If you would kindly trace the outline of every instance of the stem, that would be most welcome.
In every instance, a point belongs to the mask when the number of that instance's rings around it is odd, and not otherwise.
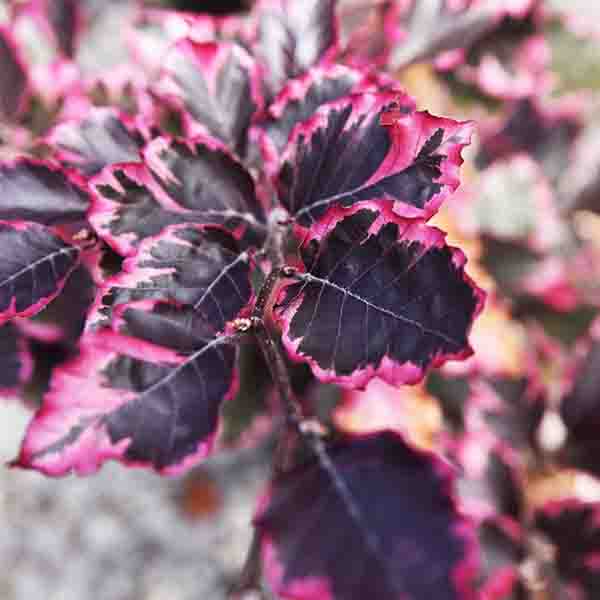
[[[298,438],[303,438],[328,473],[332,468],[321,437],[321,430],[303,414],[302,408],[293,391],[284,353],[277,338],[273,335],[271,324],[266,321],[266,309],[279,281],[289,275],[285,262],[283,243],[287,228],[280,223],[280,216],[276,215],[271,223],[270,234],[265,245],[265,250],[271,261],[272,269],[261,287],[250,319],[253,332],[267,364],[286,414],[278,438],[272,466],[272,478],[292,468],[295,443]],[[232,593],[232,598],[239,599],[247,592],[256,591],[262,596],[260,580],[262,575],[260,551],[260,536],[255,528],[252,540],[239,581]]]

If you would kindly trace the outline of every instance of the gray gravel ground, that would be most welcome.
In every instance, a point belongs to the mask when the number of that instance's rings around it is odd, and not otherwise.
[[[254,451],[239,451],[234,455],[218,455],[207,464],[224,493],[223,508],[212,519],[191,522],[182,516],[174,500],[181,488],[182,480],[161,478],[154,474],[108,464],[95,476],[84,478],[49,479],[34,473],[0,468],[0,600],[222,600],[242,564],[252,533],[250,521],[267,472],[262,455]],[[0,401],[0,458],[2,462],[14,457],[29,415],[19,403]]]

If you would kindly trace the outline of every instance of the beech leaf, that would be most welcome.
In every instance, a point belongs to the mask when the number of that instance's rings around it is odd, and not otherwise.
[[[80,252],[79,248],[68,244],[42,225],[24,222],[6,223],[0,222],[0,255],[4,256],[0,268],[0,324],[15,316],[30,316],[42,310],[62,289],[67,278],[78,263]]]
[[[264,73],[267,96],[272,98],[280,91],[287,81],[303,74],[311,67],[328,63],[336,54],[338,47],[338,28],[335,12],[335,0],[306,0],[301,3],[291,0],[260,0],[256,7],[257,15],[257,32],[256,53],[263,64],[266,72]]]
[[[191,225],[176,225],[167,229],[158,236],[144,240],[135,256],[125,261],[122,272],[107,281],[101,293],[105,304],[113,310],[120,305],[146,300],[158,300],[164,302],[175,302],[179,306],[189,307],[200,314],[218,331],[223,331],[227,322],[233,319],[251,302],[252,294],[250,279],[250,259],[247,252],[239,252],[234,238],[225,231]]]
[[[385,431],[366,436],[345,437],[327,447],[320,461],[314,459],[274,478],[254,522],[260,535],[266,577],[277,593],[284,597],[306,600],[361,600],[370,597],[386,600],[415,599],[455,600],[473,597],[470,581],[473,571],[472,537],[466,523],[456,510],[451,499],[451,476],[447,466],[432,455],[412,449],[397,433]]]
[[[375,200],[392,206],[400,216],[429,218],[434,214],[447,196],[457,188],[461,149],[470,141],[471,124],[432,116],[426,112],[413,112],[413,103],[402,94],[387,92],[378,94],[370,93],[346,97],[321,107],[313,117],[295,128],[283,156],[283,163],[278,180],[282,204],[302,227],[314,225],[332,206],[348,207]]]
[[[275,315],[283,329],[283,342],[293,359],[307,361],[318,378],[353,388],[365,386],[372,377],[379,376],[394,385],[419,382],[428,367],[440,365],[450,358],[465,358],[472,353],[466,338],[473,320],[481,309],[484,295],[464,272],[464,255],[458,250],[445,245],[442,232],[434,228],[367,210],[361,211],[341,219],[322,240],[306,240],[301,249],[301,267],[279,293]]]
[[[0,220],[10,221],[15,220],[33,221],[47,225],[55,225],[79,221],[85,217],[89,202],[87,194],[70,180],[66,174],[54,166],[37,161],[23,159],[11,164],[0,164]]]
[[[105,330],[84,335],[80,343],[80,352],[76,358],[56,368],[42,406],[30,424],[18,458],[13,462],[13,466],[35,469],[52,476],[66,475],[72,471],[80,475],[92,474],[108,459],[118,460],[133,466],[151,467],[164,474],[180,473],[210,453],[217,429],[220,405],[235,391],[234,366],[237,351],[232,336],[196,337],[193,349],[183,354],[168,347],[164,329],[158,339],[161,345]]]
[[[190,39],[183,39],[176,43],[165,59],[162,80],[158,87],[159,93],[171,100],[183,110],[184,122],[188,135],[194,135],[200,132],[209,134],[219,139],[241,156],[246,154],[247,133],[252,117],[263,106],[255,62],[243,48],[235,44],[226,42],[195,42]]]
[[[256,244],[262,239],[264,215],[256,197],[253,179],[243,166],[216,140],[196,137],[196,144],[156,137],[144,151],[145,163],[128,163],[108,167],[92,181],[94,192],[89,218],[100,236],[118,252],[124,255],[133,255],[142,239],[158,235],[167,226],[180,223],[192,223],[222,225],[235,232],[237,237]]]

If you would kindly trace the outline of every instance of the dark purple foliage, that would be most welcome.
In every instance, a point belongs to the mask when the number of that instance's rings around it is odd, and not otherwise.
[[[445,242],[445,232],[426,224],[458,186],[462,151],[470,142],[473,124],[416,111],[416,104],[390,76],[366,68],[364,58],[349,56],[360,35],[342,48],[335,0],[258,0],[247,17],[222,18],[133,9],[123,18],[123,37],[131,45],[139,65],[123,64],[122,49],[116,47],[109,71],[84,63],[78,35],[88,30],[89,5],[66,0],[55,2],[28,2],[15,16],[32,15],[57,45],[47,73],[33,78],[53,89],[36,91],[36,102],[59,121],[23,150],[46,159],[21,158],[0,164],[0,345],[3,361],[0,390],[13,393],[28,380],[32,365],[26,347],[53,349],[42,386],[47,389],[12,465],[56,476],[94,473],[109,459],[171,475],[185,472],[212,452],[224,427],[225,403],[237,396],[241,344],[260,349],[270,373],[250,373],[282,425],[273,478],[255,520],[267,579],[282,596],[307,600],[419,599],[468,600],[476,597],[476,528],[482,520],[463,513],[478,502],[488,515],[517,520],[523,513],[518,466],[499,443],[479,472],[456,455],[463,468],[460,480],[441,456],[415,448],[392,430],[350,435],[339,425],[324,427],[336,388],[327,397],[318,379],[358,390],[377,376],[396,386],[420,381],[432,368],[472,355],[469,334],[486,296],[465,271],[466,254]],[[32,91],[10,31],[1,31],[0,62],[7,73],[0,111],[5,119],[16,119]],[[506,409],[485,413],[499,428],[530,414],[507,402]],[[389,47],[370,55],[384,61]],[[149,47],[153,28],[164,28]]]
[[[358,600],[372,595],[377,598],[408,599],[435,598],[441,600],[472,598],[470,578],[473,574],[472,534],[456,510],[449,492],[450,474],[447,467],[434,456],[414,450],[396,433],[382,432],[371,436],[341,439],[325,448],[322,455],[273,480],[255,520],[261,538],[267,578],[281,596],[307,600]]]

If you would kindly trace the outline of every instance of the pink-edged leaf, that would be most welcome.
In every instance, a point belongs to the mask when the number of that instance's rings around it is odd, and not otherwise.
[[[402,94],[387,92],[349,96],[320,108],[312,118],[295,128],[284,154],[278,181],[282,203],[300,225],[308,227],[320,219],[331,206],[349,207],[376,200],[381,204],[392,205],[401,216],[428,218],[434,214],[447,196],[457,188],[461,149],[470,141],[471,124],[435,117],[426,112],[412,112],[413,103]]]
[[[428,367],[441,365],[448,359],[463,359],[471,354],[467,336],[473,320],[483,306],[484,293],[474,285],[464,270],[465,257],[460,250],[446,246],[442,231],[413,222],[367,210],[361,210],[340,220],[324,239],[305,242],[301,249],[302,264],[280,291],[277,301],[276,316],[283,329],[283,341],[291,357],[308,362],[316,376],[323,381],[332,381],[350,388],[363,387],[373,376],[380,376],[391,384],[414,383],[422,378]]]
[[[444,66],[451,78],[456,75],[468,87],[474,85],[476,94],[478,89],[482,91],[484,96],[496,100],[510,100],[521,99],[550,92],[553,83],[549,68],[550,64],[551,50],[545,37],[536,30],[535,15],[531,12],[523,19],[517,19],[507,16],[499,22],[493,30],[482,36],[467,50],[464,64],[452,71],[455,66],[454,61]]]
[[[506,118],[481,128],[481,144],[477,160],[479,166],[484,167],[489,165],[492,161],[522,152],[530,154],[541,163],[548,178],[554,182],[562,174],[569,164],[571,159],[570,155],[573,144],[581,128],[581,120],[577,107],[568,101],[548,103],[534,97],[518,101],[511,104]]]
[[[390,56],[390,68],[394,70],[405,67],[413,63],[444,55],[443,64],[452,59],[450,64],[460,63],[466,49],[492,29],[506,9],[506,2],[495,0],[483,2],[467,2],[458,7],[447,1],[424,1],[413,0],[402,3],[402,8],[395,13],[391,10],[388,19],[397,18],[399,31],[396,35],[400,39]]]
[[[53,149],[56,157],[64,165],[78,170],[86,177],[93,176],[102,170],[106,165],[125,162],[133,162],[140,159],[140,148],[143,142],[142,136],[138,133],[129,129],[115,110],[107,108],[93,108],[87,115],[80,120],[67,121],[54,128],[47,138],[47,142]]]
[[[305,600],[360,600],[371,597],[383,600],[418,599],[455,600],[473,598],[471,579],[474,569],[473,536],[466,522],[456,510],[451,496],[452,475],[448,466],[435,456],[412,448],[396,433],[386,431],[366,436],[344,437],[326,448],[320,463],[315,459],[273,479],[255,520],[261,539],[265,575],[277,593],[283,597]]]
[[[479,588],[479,597],[483,600],[534,600],[533,594],[525,587],[521,575],[521,566],[527,556],[524,533],[521,527],[517,522],[507,519],[487,519],[478,524],[477,532],[481,561]]]
[[[300,3],[293,0],[259,0],[255,8],[255,16],[257,20],[256,47],[254,51],[264,66],[264,80],[267,96],[273,98],[289,80],[303,74],[311,67],[327,63],[335,56],[338,46],[338,29],[335,12],[335,0],[307,0]]]
[[[92,182],[95,192],[89,218],[99,235],[121,254],[132,254],[142,239],[156,235],[168,225],[185,222],[222,225],[234,232],[237,238],[256,243],[264,228],[262,210],[256,197],[253,179],[241,164],[222,146],[209,138],[197,138],[195,143],[157,138],[145,150],[146,164],[125,164],[108,167]]]
[[[73,183],[65,173],[54,166],[37,161],[23,159],[11,164],[0,164],[0,220],[27,220],[49,225],[54,225],[79,221],[85,217],[89,202],[88,194]]]
[[[274,101],[269,107],[267,116],[259,124],[266,134],[266,139],[263,140],[265,160],[278,164],[282,153],[295,126],[309,119],[320,106],[339,99],[350,94],[357,94],[397,88],[398,83],[381,75],[367,75],[339,64],[329,66],[313,68],[304,75],[288,82]],[[409,112],[415,109],[414,101],[399,91],[396,101],[402,104],[401,110]]]
[[[158,92],[172,100],[182,109],[188,135],[207,133],[221,140],[240,156],[246,155],[247,133],[253,115],[263,106],[259,88],[257,67],[248,53],[240,46],[227,42],[196,42],[185,38],[177,43],[165,58],[162,81]]]
[[[163,474],[176,474],[195,464],[211,451],[218,424],[220,406],[233,392],[235,386],[234,369],[237,347],[232,336],[198,337],[184,355],[171,347],[181,340],[163,329],[157,335],[160,345],[108,331],[87,334],[81,339],[79,356],[55,370],[49,391],[29,427],[18,458],[13,462],[14,466],[35,469],[52,476],[60,476],[73,472],[83,475],[95,472],[106,460],[115,459],[130,465],[151,467]]]
[[[590,472],[596,475],[600,472],[600,468],[596,459],[600,444],[600,399],[599,395],[600,381],[598,377],[600,362],[600,336],[596,321],[590,336],[579,344],[575,362],[568,374],[570,379],[567,383],[567,389],[561,401],[560,408],[560,414],[563,422],[567,429],[568,436],[563,451],[563,458],[567,464]]]
[[[589,344],[571,376],[570,388],[561,401],[561,415],[566,425],[576,438],[592,438],[597,437],[600,430],[600,341],[599,336],[595,335],[589,340]]]
[[[241,28],[243,23],[240,18],[235,16],[217,17],[206,14],[198,14],[174,10],[143,7],[138,14],[128,40],[134,61],[140,64],[150,75],[157,74],[164,65],[164,59],[173,44],[186,38],[192,39],[196,42],[213,42],[217,40],[230,40],[236,36]]]
[[[226,323],[234,319],[252,300],[252,290],[250,279],[251,267],[248,253],[239,251],[235,239],[225,231],[188,225],[174,225],[156,237],[147,239],[141,244],[138,253],[124,262],[123,272],[108,280],[102,293],[105,304],[114,310],[120,305],[149,299],[175,302],[180,306],[189,307],[201,315],[218,331],[224,330]]]
[[[537,511],[534,518],[535,527],[544,534],[554,547],[556,569],[565,586],[570,588],[571,594],[567,597],[579,600],[595,600],[600,595],[600,515],[600,504],[596,502],[586,502],[573,498],[550,502]]]
[[[15,316],[30,316],[40,311],[60,293],[67,278],[78,263],[80,252],[79,248],[68,244],[45,227],[36,223],[20,222],[10,223],[0,222],[0,289],[0,324]]]
[[[18,53],[16,43],[10,31],[4,27],[0,25],[0,119],[12,120],[24,111],[30,93],[30,88],[28,72]]]
[[[32,368],[32,359],[26,345],[24,337],[19,329],[12,323],[6,323],[0,327],[0,395],[4,396],[18,393],[22,385],[27,381],[31,374]]]

